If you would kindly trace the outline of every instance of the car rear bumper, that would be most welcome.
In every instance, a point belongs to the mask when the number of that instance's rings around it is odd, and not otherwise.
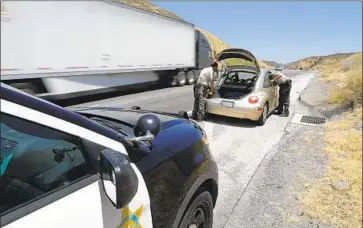
[[[218,101],[207,101],[206,110],[207,113],[218,115],[231,117],[245,119],[249,119],[255,121],[259,119],[261,115],[263,107],[263,105],[261,104],[252,105],[251,103],[250,105],[238,104],[236,101],[233,108],[226,108],[221,106],[221,100],[218,99]]]

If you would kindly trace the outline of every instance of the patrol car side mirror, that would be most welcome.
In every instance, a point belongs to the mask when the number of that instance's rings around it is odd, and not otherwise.
[[[131,165],[128,156],[117,151],[109,150],[105,150],[101,152],[100,157],[99,163],[100,167],[100,174],[102,182],[103,189],[106,195],[115,208],[118,209],[124,207],[130,203],[136,194],[138,189],[138,179],[137,175]]]

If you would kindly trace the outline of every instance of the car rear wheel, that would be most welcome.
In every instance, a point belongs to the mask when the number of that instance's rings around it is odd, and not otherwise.
[[[260,126],[264,125],[267,119],[268,115],[268,105],[266,102],[265,104],[262,111],[261,115],[257,122]]]
[[[207,228],[212,228],[213,224],[213,202],[211,194],[207,191],[204,191],[201,193],[196,197],[194,199],[188,208],[188,209],[184,215],[179,227],[180,228],[200,228],[198,227]]]

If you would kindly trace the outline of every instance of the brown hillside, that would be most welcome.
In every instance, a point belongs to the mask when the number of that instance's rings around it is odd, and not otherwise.
[[[184,20],[183,19],[174,14],[163,9],[151,3],[146,0],[118,0],[120,3],[134,7],[142,9],[147,11],[152,12],[169,17],[180,20]]]
[[[350,228],[357,227],[362,227],[362,141],[362,52],[336,60],[344,55],[339,54],[334,57],[328,57],[318,64],[320,73],[317,76],[319,81],[330,87],[328,99],[322,103],[330,103],[340,106],[345,103],[352,104],[353,109],[344,113],[339,117],[330,118],[324,125],[324,142],[322,146],[322,154],[327,160],[327,165],[325,170],[319,177],[306,184],[302,194],[299,197],[302,213],[316,221],[321,221],[329,227],[345,227]],[[337,182],[346,184],[346,187],[340,188],[333,187]]]
[[[274,61],[263,60],[263,62],[267,64],[272,67],[284,66],[284,64],[278,63]]]
[[[148,11],[152,12],[172,18],[180,20],[184,20],[178,16],[159,7],[153,4],[146,0],[119,0],[119,2],[127,5],[142,9]],[[218,37],[211,33],[200,28],[195,28],[199,31],[205,36],[206,36],[211,46],[213,51],[219,52],[227,48],[231,48],[231,46],[218,38]],[[259,60],[258,61],[260,67],[271,68],[270,66],[269,66],[265,63]],[[237,64],[237,62],[232,60],[230,64]]]
[[[334,54],[325,56],[314,56],[302,59],[303,60],[296,61],[289,64],[288,65],[289,68],[295,69],[302,68],[306,70],[310,69],[315,70],[320,70],[322,66],[332,64],[340,61],[357,53],[336,53],[338,54]]]

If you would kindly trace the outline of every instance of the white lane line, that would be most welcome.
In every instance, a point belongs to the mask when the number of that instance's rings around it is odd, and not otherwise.
[[[93,106],[89,106],[92,107],[96,107],[100,105],[91,105]]]

